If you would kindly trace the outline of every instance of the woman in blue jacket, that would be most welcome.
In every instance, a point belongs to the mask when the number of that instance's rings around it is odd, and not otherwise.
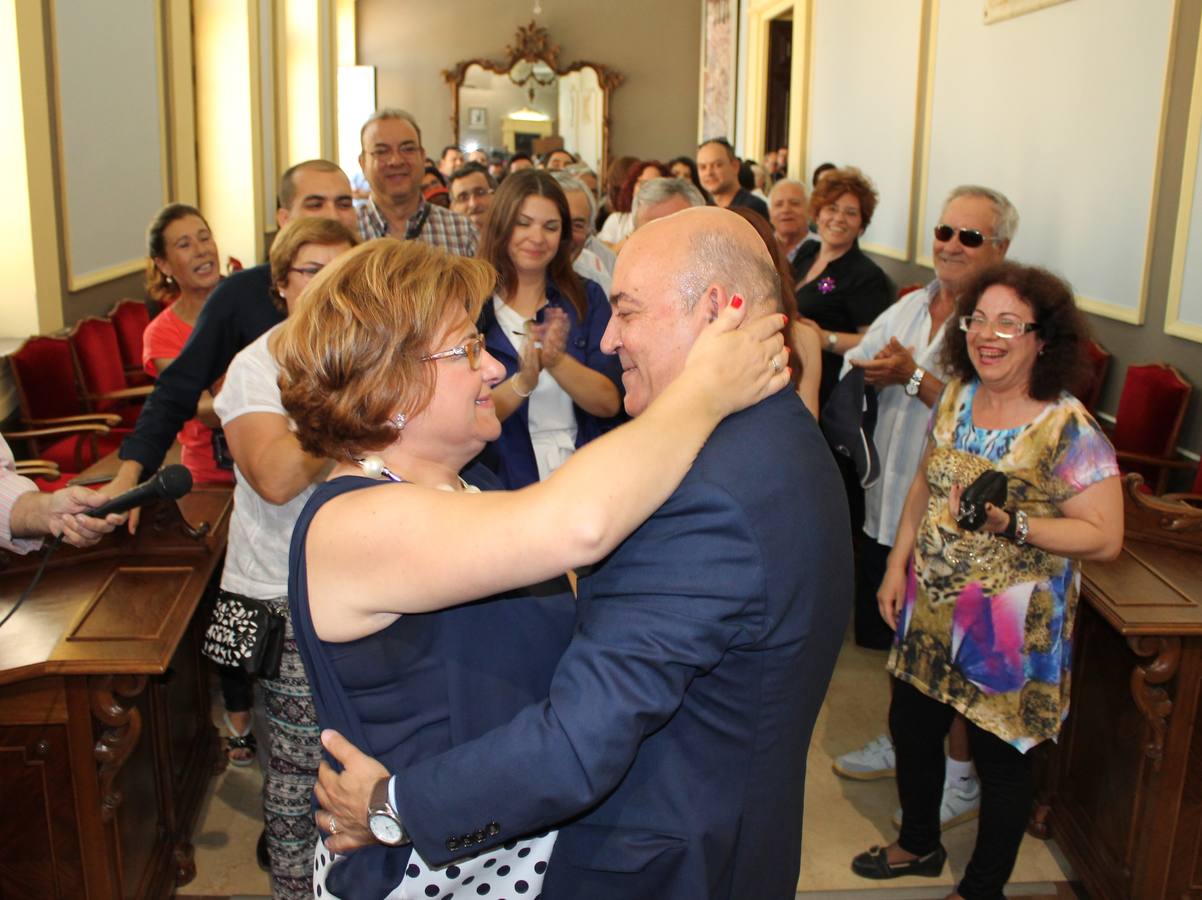
[[[617,358],[603,353],[599,346],[610,316],[608,301],[597,283],[578,277],[572,268],[570,213],[563,191],[547,172],[526,169],[505,179],[496,194],[485,225],[478,255],[498,270],[497,290],[485,304],[478,327],[491,353],[503,364],[509,377],[494,390],[493,397],[503,425],[501,437],[485,451],[483,461],[513,490],[545,478],[568,458],[574,450],[617,423],[621,409],[620,368]]]

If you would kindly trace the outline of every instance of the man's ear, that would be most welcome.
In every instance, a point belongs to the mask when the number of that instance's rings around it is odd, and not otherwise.
[[[722,310],[727,306],[731,299],[731,295],[726,292],[724,288],[716,283],[712,283],[707,287],[703,296],[703,301],[706,305],[707,321],[713,322]]]
[[[290,217],[290,211],[281,207],[277,207],[276,212],[276,220],[278,228],[283,228]]]

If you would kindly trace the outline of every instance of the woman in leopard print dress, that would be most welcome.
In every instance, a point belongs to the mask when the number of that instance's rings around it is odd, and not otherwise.
[[[983,793],[978,839],[962,880],[950,897],[999,898],[1012,869],[1031,806],[1033,790],[1028,750],[1056,736],[1068,709],[1072,630],[1080,584],[1080,559],[1113,559],[1122,546],[1122,499],[1114,450],[1084,407],[1071,395],[1088,331],[1067,284],[1044,270],[1007,263],[985,272],[959,300],[944,343],[944,364],[953,377],[933,410],[926,451],[902,512],[898,534],[878,596],[882,615],[898,634],[888,664],[894,687],[890,715],[903,817],[898,842],[857,855],[852,869],[868,878],[940,874],[947,855],[940,843],[939,807],[944,775],[943,739],[956,712],[965,716]],[[957,522],[963,491],[990,468],[1006,475],[1007,499],[1003,507],[986,506],[985,523],[975,532]]]

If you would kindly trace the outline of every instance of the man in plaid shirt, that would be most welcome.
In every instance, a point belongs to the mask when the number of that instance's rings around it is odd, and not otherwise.
[[[365,240],[386,236],[409,240],[418,239],[460,255],[474,256],[478,238],[475,228],[467,217],[425,201],[420,186],[426,155],[422,145],[420,129],[411,114],[398,109],[379,109],[369,117],[361,131],[362,151],[359,158],[360,166],[370,186],[371,197],[357,209],[360,229]]]

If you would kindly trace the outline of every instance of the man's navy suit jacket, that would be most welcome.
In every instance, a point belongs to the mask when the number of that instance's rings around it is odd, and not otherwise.
[[[554,674],[548,701],[528,707],[507,725],[395,774],[399,813],[421,853],[434,866],[562,823],[542,895],[545,900],[619,898],[769,900],[794,896],[799,867],[807,748],[848,620],[853,580],[847,503],[836,466],[814,420],[792,392],[784,392],[726,420],[713,434],[684,482],[660,509],[580,584],[576,631]]]

